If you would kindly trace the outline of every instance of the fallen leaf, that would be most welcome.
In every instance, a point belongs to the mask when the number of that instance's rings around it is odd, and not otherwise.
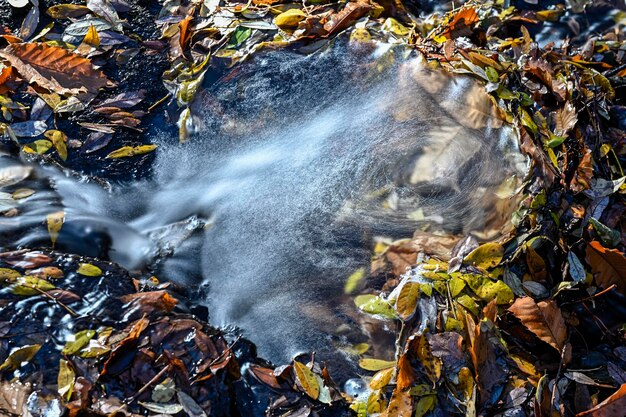
[[[623,253],[615,249],[608,249],[604,247],[597,241],[593,241],[588,244],[586,251],[586,261],[591,267],[596,281],[599,286],[605,289],[615,284],[618,291],[623,294],[626,294],[626,258]]]
[[[38,278],[34,276],[30,276],[26,275],[28,276],[19,277],[12,283],[11,288],[11,292],[16,295],[25,296],[29,296],[38,295],[44,292],[51,290],[55,288],[55,286],[46,280]]]
[[[13,43],[0,51],[0,56],[9,61],[12,65],[27,82],[38,85],[43,88],[61,95],[74,95],[87,92],[95,93],[101,88],[106,86],[110,82],[102,72],[94,68],[90,61],[65,49],[40,43]]]
[[[12,351],[8,357],[0,366],[0,372],[5,371],[11,371],[16,369],[20,367],[22,363],[30,361],[37,353],[40,349],[42,345],[36,344],[32,345],[28,345],[20,347]]]
[[[396,389],[393,392],[387,408],[382,414],[381,417],[411,417],[413,412],[413,399],[409,391],[403,391]]]
[[[168,292],[164,290],[156,291],[144,292],[133,294],[129,294],[121,297],[122,302],[126,304],[128,303],[132,303],[138,306],[141,313],[148,313],[152,311],[157,310],[168,312],[172,311],[179,301],[175,297],[170,296]]]
[[[96,332],[88,329],[80,331],[73,335],[73,340],[66,342],[63,349],[61,353],[64,355],[73,355],[80,351],[84,347],[88,344],[91,339],[95,336]]]
[[[485,269],[491,268],[497,266],[503,258],[504,252],[504,247],[497,243],[487,243],[480,246],[467,255],[464,260],[465,263]]]
[[[315,400],[317,400],[320,394],[320,387],[314,373],[305,365],[298,361],[294,361],[293,364],[295,373],[297,380],[305,393],[310,397]]]
[[[402,287],[399,293],[395,306],[397,312],[401,319],[406,321],[408,319],[415,313],[420,292],[420,284],[416,282],[406,282]]]
[[[473,26],[478,22],[479,18],[476,10],[472,7],[467,7],[458,11],[453,17],[444,30],[439,36],[449,39],[454,39],[463,36],[467,36],[471,35]]]
[[[130,157],[143,154],[148,153],[156,149],[158,145],[142,145],[134,147],[130,146],[125,146],[114,151],[108,154],[105,158],[115,158]]]
[[[60,158],[64,161],[67,159],[67,148],[66,144],[67,140],[67,136],[62,132],[58,130],[47,130],[44,134],[52,143],[56,150]]]
[[[73,389],[75,380],[75,374],[73,369],[69,362],[61,358],[59,366],[59,371],[57,379],[58,389],[59,394],[65,401],[69,401],[72,394]]]
[[[102,270],[98,267],[94,265],[86,263],[81,263],[76,271],[77,273],[85,276],[96,277],[102,275]]]
[[[555,301],[551,300],[543,301],[537,303],[530,297],[521,297],[516,300],[508,310],[521,321],[524,326],[542,340],[550,345],[560,353],[564,349],[567,337],[567,328],[560,310]]]
[[[359,360],[359,366],[363,369],[371,371],[378,371],[392,367],[395,367],[396,363],[395,361],[390,361],[378,359],[366,358]]]
[[[53,248],[58,238],[59,233],[65,220],[65,215],[64,211],[58,211],[47,215],[47,226]]]
[[[377,372],[371,379],[369,384],[371,389],[376,390],[383,388],[389,384],[393,376],[395,370],[394,366],[389,368],[383,369]]]
[[[357,0],[348,2],[344,7],[344,8],[334,15],[324,24],[324,28],[327,32],[327,36],[333,35],[349,27],[354,22],[364,16],[372,10],[372,6],[368,0]]]
[[[623,417],[626,409],[626,384],[622,384],[618,390],[606,399],[591,409],[576,415],[576,417],[582,417],[586,416],[595,417]]]

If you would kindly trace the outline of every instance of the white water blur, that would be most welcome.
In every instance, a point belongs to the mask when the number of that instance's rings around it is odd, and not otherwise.
[[[326,350],[331,339],[342,341],[333,331],[345,320],[353,327],[359,326],[339,303],[345,278],[356,268],[368,264],[370,237],[377,233],[409,238],[415,229],[464,234],[471,232],[486,236],[497,232],[511,212],[495,213],[504,179],[523,176],[525,160],[517,153],[515,136],[509,128],[492,128],[493,120],[485,115],[474,83],[464,78],[451,78],[425,70],[417,58],[390,60],[391,52],[377,56],[337,49],[308,56],[277,52],[256,58],[228,80],[222,80],[200,97],[194,112],[195,135],[182,147],[175,138],[160,137],[153,180],[105,191],[98,187],[59,177],[54,182],[66,208],[68,223],[84,220],[84,228],[95,221],[113,237],[111,258],[133,269],[146,262],[156,243],[147,234],[154,229],[176,252],[160,266],[159,275],[191,287],[207,287],[209,298],[198,302],[208,304],[212,325],[237,325],[258,347],[261,355],[281,363],[300,350]],[[196,224],[193,220],[168,230],[162,227],[191,218],[210,219],[211,224],[201,235],[184,239]]]

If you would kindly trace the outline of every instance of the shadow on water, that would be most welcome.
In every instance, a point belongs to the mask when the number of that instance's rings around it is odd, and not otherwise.
[[[360,317],[342,291],[346,277],[357,268],[368,265],[372,236],[410,237],[415,230],[458,235],[473,233],[484,240],[498,235],[507,225],[516,200],[511,198],[526,172],[526,161],[517,150],[515,133],[491,115],[492,110],[481,88],[468,78],[453,78],[425,69],[419,58],[383,45],[376,50],[356,51],[340,47],[306,56],[284,51],[259,55],[235,69],[199,95],[193,111],[193,137],[181,147],[173,137],[158,136],[159,148],[151,180],[105,190],[101,187],[63,176],[51,170],[39,170],[39,178],[52,178],[50,191],[25,204],[20,215],[0,225],[4,230],[25,229],[20,246],[47,245],[48,236],[41,220],[51,211],[63,207],[67,216],[58,243],[78,254],[88,246],[131,269],[154,267],[159,275],[208,295],[196,301],[208,305],[213,325],[234,325],[258,345],[260,355],[282,363],[301,350],[313,350],[330,359],[339,346],[368,340]]]

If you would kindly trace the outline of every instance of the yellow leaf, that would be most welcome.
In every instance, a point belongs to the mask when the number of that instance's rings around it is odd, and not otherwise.
[[[418,401],[416,407],[415,405],[415,410],[414,417],[422,417],[424,416],[435,407],[436,401],[436,395],[426,395],[428,396],[421,397]]]
[[[96,28],[92,25],[91,24],[82,42],[96,48],[100,46],[100,38]]]
[[[14,200],[18,200],[26,198],[34,194],[35,192],[36,191],[28,188],[21,188],[16,190],[12,193],[12,197]]]
[[[22,277],[18,277],[14,282],[11,288],[11,292],[16,295],[27,296],[37,295],[43,292],[51,290],[55,288],[55,286],[49,282],[43,279],[38,278],[34,276],[26,276]]]
[[[416,282],[406,282],[402,287],[398,296],[396,303],[396,309],[401,319],[406,320],[412,316],[415,312],[417,306],[420,290],[420,284]]]
[[[449,282],[450,293],[453,298],[460,294],[461,292],[464,288],[466,284],[465,281],[457,277],[453,277]]]
[[[319,398],[320,392],[320,387],[315,375],[307,366],[297,361],[294,361],[294,368],[296,375],[298,381],[306,394],[310,397],[315,400]]]
[[[59,235],[59,233],[65,220],[65,215],[64,211],[59,211],[49,214],[47,217],[47,226],[50,237],[53,246],[53,248],[55,244]]]
[[[13,281],[19,277],[22,275],[18,272],[14,270],[6,268],[0,268],[0,282],[9,281]]]
[[[498,265],[502,259],[504,254],[504,247],[498,243],[486,243],[477,248],[465,257],[464,262],[468,264],[472,264],[480,268],[486,269],[494,267]]]
[[[52,143],[57,151],[60,158],[64,161],[67,159],[67,149],[66,145],[67,137],[64,133],[58,130],[47,130],[44,134]]]
[[[62,359],[60,361],[58,377],[57,379],[58,385],[58,393],[65,401],[69,401],[73,390],[75,378],[75,374],[70,364],[66,360]]]
[[[359,360],[359,366],[363,369],[371,371],[379,371],[386,368],[395,367],[396,363],[395,361],[390,361],[378,359],[367,358]]]
[[[0,366],[0,371],[11,371],[16,369],[20,367],[22,363],[30,361],[34,357],[41,347],[38,343],[33,345],[27,345],[19,348],[13,351],[5,361]]]
[[[290,9],[274,17],[274,24],[278,27],[283,30],[291,30],[295,29],[298,25],[300,21],[304,20],[307,16],[305,12],[299,9]]]
[[[354,272],[350,275],[346,281],[344,288],[344,294],[350,294],[357,288],[359,284],[365,277],[365,268],[359,268]]]
[[[22,150],[26,153],[34,154],[35,153],[42,155],[46,153],[52,146],[52,142],[44,139],[40,139],[33,142],[29,144],[23,146]]]
[[[387,301],[380,297],[370,294],[356,296],[354,300],[356,306],[362,311],[369,314],[378,315],[387,318],[395,318],[396,316],[395,310],[393,308]]]
[[[86,263],[81,263],[78,268],[76,272],[80,274],[85,276],[96,277],[102,275],[102,270],[98,267],[94,265]]]
[[[86,346],[96,333],[94,330],[83,330],[73,335],[73,340],[66,343],[61,353],[64,355],[74,355],[84,347]]]
[[[109,153],[106,158],[115,158],[130,157],[147,153],[152,151],[157,148],[157,145],[141,145],[136,147],[129,146],[125,146]]]
[[[392,367],[391,368],[383,369],[379,371],[374,375],[370,381],[370,385],[371,389],[376,390],[381,389],[388,385],[396,368]]]

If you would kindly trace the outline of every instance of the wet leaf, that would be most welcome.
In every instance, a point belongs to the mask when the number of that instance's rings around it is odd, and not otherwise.
[[[395,306],[399,316],[402,320],[406,320],[413,316],[416,310],[420,292],[420,284],[416,282],[406,282],[402,287],[398,296]]]
[[[65,215],[64,211],[59,211],[47,215],[46,222],[47,220],[47,226],[51,241],[53,248],[58,238],[59,233],[65,220]]]
[[[69,362],[61,358],[59,366],[59,371],[57,380],[58,388],[58,393],[65,401],[69,401],[72,394],[75,381],[75,374],[73,369]]]
[[[429,412],[435,408],[437,396],[433,395],[428,395],[420,398],[415,406],[415,410],[414,417],[423,417]]]
[[[395,369],[394,367],[390,367],[392,368],[383,369],[377,372],[371,379],[369,384],[371,389],[376,390],[383,388],[389,384],[393,376]]]
[[[95,69],[89,60],[59,47],[38,43],[23,43],[19,44],[15,43],[0,51],[0,56],[9,61],[12,65],[29,83],[34,84],[53,92],[63,95],[73,95],[85,92],[95,93],[101,88],[106,86],[109,82],[102,72]]]
[[[369,294],[367,295],[362,295],[355,297],[354,301],[356,306],[361,310],[366,313],[375,315],[379,315],[386,318],[395,318],[396,316],[395,310],[393,308],[388,302],[380,297],[373,295]]]
[[[66,343],[61,353],[64,355],[73,355],[80,351],[84,347],[88,344],[91,339],[95,336],[96,332],[93,330],[83,330],[73,335],[73,340]]]
[[[516,300],[508,310],[521,321],[524,326],[542,340],[561,353],[564,348],[567,337],[567,328],[560,310],[553,300],[542,301],[537,303],[530,297],[521,297]]]
[[[47,9],[46,14],[55,19],[60,19],[77,18],[83,16],[88,13],[90,13],[90,9],[87,7],[82,5],[68,4],[61,4],[55,5]]]
[[[42,155],[46,153],[52,146],[52,141],[42,139],[26,145],[25,144],[23,148],[24,152],[29,153],[36,153]]]
[[[81,263],[76,271],[78,273],[85,276],[96,277],[102,275],[102,270],[98,267],[94,265],[86,263]]]
[[[96,29],[93,25],[90,25],[90,26],[84,38],[83,39],[83,43],[92,47],[97,48],[100,46],[100,38]]]
[[[108,154],[106,158],[117,158],[130,157],[138,155],[145,154],[151,152],[157,148],[157,145],[141,145],[136,147],[129,146],[125,146],[112,152]]]
[[[19,188],[12,193],[12,198],[16,200],[24,199],[29,197],[35,193],[35,190],[27,188]]]
[[[463,36],[468,36],[472,32],[471,28],[478,22],[479,18],[476,10],[472,7],[467,7],[461,9],[455,14],[450,22],[440,36],[447,39],[454,39]]]
[[[485,269],[491,268],[497,266],[503,258],[504,252],[504,247],[497,243],[487,243],[480,246],[465,257],[464,262],[468,264],[472,264],[478,267]]]
[[[409,392],[410,391],[402,391],[397,389],[393,391],[393,392],[387,408],[381,415],[383,417],[411,417],[413,412],[413,399]]]
[[[16,295],[25,296],[29,296],[38,295],[43,292],[51,290],[55,288],[55,286],[49,282],[45,280],[32,276],[28,276],[19,277],[14,281],[11,287],[11,292]]]
[[[67,159],[67,148],[66,144],[67,140],[67,136],[62,132],[58,130],[47,130],[44,134],[52,143],[56,150],[60,158],[64,161]]]
[[[574,252],[570,251],[568,254],[568,259],[569,269],[570,275],[575,282],[584,282],[586,279],[586,272],[582,264]]]
[[[378,371],[392,367],[396,367],[396,361],[389,361],[385,360],[368,358],[364,358],[359,360],[359,366],[363,369],[371,371]]]
[[[360,283],[365,277],[365,268],[359,268],[354,272],[350,275],[346,281],[344,288],[344,294],[350,294],[356,290]]]
[[[10,281],[14,281],[16,279],[22,275],[17,271],[11,269],[5,268],[0,268],[0,282]]]
[[[122,302],[126,303],[133,303],[135,307],[139,307],[139,311],[143,313],[148,313],[157,310],[168,312],[172,311],[179,301],[175,297],[170,296],[168,292],[164,290],[159,291],[141,292],[142,293],[131,294],[121,297]]]
[[[19,347],[10,353],[8,357],[0,366],[0,372],[5,371],[12,371],[18,368],[25,362],[29,362],[37,353],[40,349],[42,345],[36,344]]]
[[[207,417],[207,415],[203,409],[197,403],[191,396],[182,391],[177,391],[177,395],[179,402],[182,406],[186,414],[190,417]]]
[[[347,1],[346,6],[328,20],[324,25],[324,29],[327,33],[327,36],[340,32],[349,27],[354,22],[369,13],[373,6],[366,0]]]
[[[298,26],[299,22],[305,19],[307,15],[303,10],[297,9],[290,9],[274,17],[273,23],[279,28],[283,30],[294,30]]]
[[[305,393],[310,397],[315,400],[319,398],[320,392],[320,387],[314,373],[305,365],[297,361],[294,361],[293,364],[296,377],[300,385]]]

